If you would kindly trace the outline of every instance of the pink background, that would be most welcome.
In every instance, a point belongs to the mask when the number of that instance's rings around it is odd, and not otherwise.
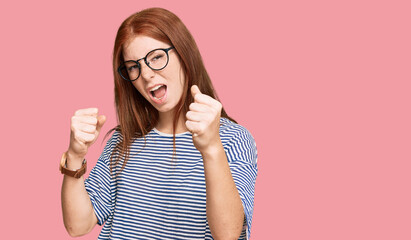
[[[61,174],[57,171],[61,155],[68,147],[70,117],[77,108],[96,107],[109,118],[103,129],[105,133],[116,124],[114,108],[111,56],[116,31],[122,21],[132,13],[147,7],[160,6],[175,12],[194,35],[220,98],[229,114],[250,130],[257,142],[259,156],[252,235],[252,239],[313,239],[318,240],[341,239],[411,239],[411,194],[410,190],[411,122],[410,106],[411,98],[411,18],[409,1],[201,1],[132,1],[66,1],[14,1],[0,6],[1,42],[1,124],[2,128],[1,149],[1,239],[70,239],[63,226],[60,202]],[[90,168],[94,165],[104,146],[101,136],[87,156]],[[92,233],[79,239],[96,239],[101,227],[96,227]]]

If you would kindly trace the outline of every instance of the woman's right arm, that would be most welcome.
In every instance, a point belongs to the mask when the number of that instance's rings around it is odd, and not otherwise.
[[[97,223],[97,218],[94,212],[90,198],[86,190],[83,177],[76,178],[65,175],[63,181],[61,195],[63,219],[66,229],[70,236],[80,236],[89,233]],[[95,142],[106,119],[105,116],[98,116],[98,108],[90,108],[88,109],[81,109],[77,111],[71,119],[71,126],[70,145],[67,154],[67,169],[79,169],[81,166],[89,147]]]

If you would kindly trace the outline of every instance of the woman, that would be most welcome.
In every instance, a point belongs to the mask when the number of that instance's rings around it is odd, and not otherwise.
[[[165,9],[152,8],[135,13],[124,21],[118,31],[114,46],[113,65],[115,85],[115,101],[119,125],[108,133],[114,131],[97,163],[85,181],[80,177],[85,171],[86,163],[84,159],[88,149],[98,137],[106,118],[98,113],[97,108],[79,109],[71,119],[71,135],[69,149],[62,157],[61,171],[65,174],[62,189],[62,204],[65,227],[71,236],[83,235],[91,231],[96,224],[105,224],[98,239],[249,239],[253,208],[255,179],[257,174],[257,154],[255,142],[250,133],[227,115],[217,97],[203,63],[194,39],[179,18]]]

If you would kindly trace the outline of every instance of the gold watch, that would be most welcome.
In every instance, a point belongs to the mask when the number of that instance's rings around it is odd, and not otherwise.
[[[64,152],[62,156],[60,164],[59,169],[62,174],[76,178],[80,178],[86,172],[87,164],[86,159],[84,159],[82,165],[80,169],[74,170],[67,169],[66,160],[67,162],[67,152]]]

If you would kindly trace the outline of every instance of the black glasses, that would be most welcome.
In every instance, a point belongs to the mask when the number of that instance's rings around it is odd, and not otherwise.
[[[136,60],[131,60],[123,62],[119,67],[118,72],[123,79],[129,81],[134,81],[140,77],[141,71],[141,65],[138,61],[143,60],[149,68],[153,70],[160,70],[164,69],[167,65],[169,61],[169,57],[168,52],[175,47],[171,47],[164,49],[155,49],[151,51],[143,58]]]

